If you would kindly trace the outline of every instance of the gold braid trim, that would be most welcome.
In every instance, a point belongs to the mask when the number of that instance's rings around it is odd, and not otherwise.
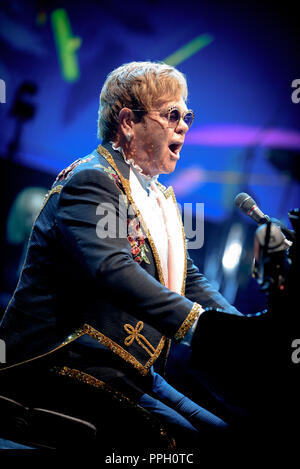
[[[43,205],[44,207],[50,197],[54,194],[56,193],[60,193],[63,187],[63,185],[58,185],[49,190],[45,196]]]
[[[15,367],[38,359],[47,356],[79,338],[80,337],[86,334],[95,339],[102,344],[118,355],[127,362],[134,366],[142,375],[147,375],[152,365],[160,355],[166,341],[166,336],[162,337],[157,347],[151,355],[151,358],[143,365],[132,355],[112,340],[88,324],[85,324],[67,337],[61,344],[49,351],[42,354],[26,360],[25,361],[16,363],[0,369],[0,371]]]
[[[69,377],[78,380],[96,388],[100,388],[104,390],[113,395],[113,397],[120,401],[127,402],[131,402],[130,399],[104,382],[98,379],[93,376],[76,369],[72,369],[66,366],[59,367],[55,365],[51,370],[60,375]]]
[[[166,339],[163,335],[157,347],[151,355],[151,358],[143,365],[132,355],[128,352],[122,347],[111,339],[107,337],[103,334],[95,329],[91,325],[85,324],[80,328],[78,329],[66,339],[65,344],[70,342],[83,335],[86,334],[95,339],[102,344],[118,355],[127,362],[134,366],[142,375],[147,375],[151,366],[156,360],[160,354],[164,346]]]
[[[168,188],[159,182],[157,181],[156,180],[156,184],[162,192],[165,192],[167,189]]]
[[[175,439],[169,436],[166,431],[161,425],[158,419],[154,416],[147,410],[142,407],[138,404],[133,401],[122,393],[101,380],[79,370],[70,368],[66,366],[59,367],[55,366],[50,370],[59,375],[68,377],[79,381],[89,385],[93,387],[102,389],[114,398],[123,404],[128,405],[135,408],[139,413],[143,419],[155,429],[156,427],[163,440],[168,443],[168,449],[176,449],[176,443]]]
[[[180,341],[193,324],[197,318],[202,309],[202,308],[198,303],[194,303],[194,304],[190,312],[182,324],[177,332],[174,337],[175,341]]]
[[[73,333],[68,336],[61,344],[54,348],[42,354],[23,361],[22,362],[18,362],[16,363],[0,369],[0,371],[9,369],[21,365],[31,362],[49,355],[54,352],[60,349],[68,344],[73,341],[85,334],[85,333],[81,327],[80,329],[78,329]]]

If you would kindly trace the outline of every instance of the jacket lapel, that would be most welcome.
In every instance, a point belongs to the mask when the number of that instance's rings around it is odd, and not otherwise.
[[[173,276],[175,278],[176,292],[182,295],[185,293],[185,285],[187,258],[186,253],[186,244],[184,231],[180,213],[179,212],[174,192],[172,187],[166,188],[158,182],[157,185],[158,188],[164,196],[167,218],[166,222],[170,233],[172,233],[173,257],[174,262],[173,265],[174,269]],[[152,250],[158,272],[159,280],[163,285],[167,286],[164,278],[161,261],[158,250],[151,233],[146,223],[142,213],[138,206],[138,201],[134,199],[129,180],[130,171],[130,167],[125,161],[120,153],[115,151],[108,142],[98,146],[97,151],[100,155],[104,157],[111,167],[115,170],[119,177],[128,201],[139,220]]]

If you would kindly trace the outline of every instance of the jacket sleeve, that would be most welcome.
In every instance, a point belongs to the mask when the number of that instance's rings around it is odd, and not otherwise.
[[[117,186],[104,172],[94,169],[83,169],[72,176],[65,184],[60,194],[56,218],[57,226],[64,247],[75,260],[77,264],[93,282],[109,295],[117,304],[128,305],[131,314],[151,325],[163,334],[178,341],[182,338],[197,318],[200,307],[196,303],[169,290],[144,270],[133,258],[127,236],[122,235],[119,227],[127,227],[127,210],[120,191]],[[99,232],[99,223],[107,222],[107,228],[106,237],[103,231]]]
[[[211,286],[206,278],[200,273],[198,268],[194,264],[192,260],[188,254],[187,257],[187,273],[185,295],[187,298],[202,305],[203,308],[213,308],[222,309],[229,313],[237,315],[243,315],[233,306],[215,289]]]

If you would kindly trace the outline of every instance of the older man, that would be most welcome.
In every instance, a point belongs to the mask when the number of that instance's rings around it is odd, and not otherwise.
[[[178,70],[165,64],[146,62],[132,62],[116,69],[108,77],[101,91],[98,124],[102,145],[86,157],[78,159],[58,175],[34,224],[24,265],[16,290],[1,323],[0,336],[7,344],[7,365],[0,373],[18,377],[18,372],[28,377],[27,387],[34,389],[38,382],[36,369],[50,376],[62,377],[98,388],[107,386],[148,410],[169,426],[176,436],[201,434],[201,430],[209,427],[226,428],[226,423],[198,406],[167,384],[159,373],[167,357],[171,340],[190,342],[193,330],[201,313],[208,307],[220,308],[234,314],[239,314],[207,281],[194,265],[187,252],[182,225],[172,189],[163,187],[157,179],[160,174],[168,174],[174,171],[188,130],[195,115],[187,107],[187,85],[184,77]],[[38,388],[39,400],[45,391]],[[76,407],[82,407],[79,395]]]

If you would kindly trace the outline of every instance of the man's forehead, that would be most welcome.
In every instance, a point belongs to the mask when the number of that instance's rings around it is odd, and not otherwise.
[[[186,104],[182,97],[181,99],[168,100],[164,101],[160,101],[160,107],[164,109],[168,109],[172,107],[176,107],[181,111],[183,112],[187,110],[188,109]]]

